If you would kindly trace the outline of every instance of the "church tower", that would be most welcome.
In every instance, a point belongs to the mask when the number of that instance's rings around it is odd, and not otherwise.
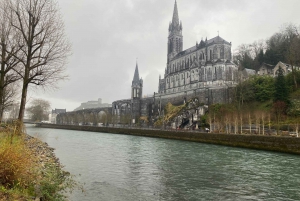
[[[136,66],[133,79],[132,81],[131,92],[131,112],[132,122],[133,124],[137,123],[140,117],[141,113],[141,102],[143,86],[143,80],[139,78],[138,64],[136,62]]]
[[[138,98],[142,98],[143,82],[143,80],[139,78],[138,64],[136,62],[136,66],[133,79],[131,88],[132,88],[131,98],[133,99]]]
[[[168,64],[170,60],[180,52],[183,50],[183,43],[182,28],[182,24],[183,23],[179,22],[179,17],[178,13],[177,4],[176,0],[175,1],[174,9],[173,14],[173,18],[171,23],[170,21],[169,27],[168,46]]]

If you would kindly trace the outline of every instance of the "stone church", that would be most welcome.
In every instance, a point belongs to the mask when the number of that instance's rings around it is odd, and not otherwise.
[[[231,101],[231,89],[237,84],[238,68],[232,61],[231,43],[219,36],[209,39],[202,40],[195,45],[183,51],[183,36],[182,32],[183,28],[182,23],[179,19],[177,4],[176,0],[175,1],[173,16],[168,28],[168,39],[167,62],[163,79],[159,76],[158,89],[158,93],[154,92],[153,97],[143,98],[143,80],[139,78],[138,65],[136,64],[134,75],[131,88],[131,98],[126,100],[120,100],[112,103],[112,113],[116,115],[120,120],[123,116],[127,116],[133,124],[143,117],[147,117],[150,122],[162,114],[164,106],[169,102],[176,106],[184,103],[191,98],[197,98],[197,101],[206,105],[217,103],[226,103]]]

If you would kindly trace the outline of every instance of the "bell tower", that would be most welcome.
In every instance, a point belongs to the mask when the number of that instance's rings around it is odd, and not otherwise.
[[[132,123],[134,124],[138,122],[141,114],[141,104],[143,85],[143,80],[139,78],[138,64],[136,62],[136,66],[133,79],[132,81],[131,92],[131,113]]]
[[[182,28],[182,24],[183,23],[179,22],[179,17],[178,13],[177,4],[176,0],[175,1],[172,22],[170,22],[169,27],[168,46],[168,64],[170,60],[180,52],[183,50],[183,43]]]
[[[136,66],[133,79],[131,89],[131,98],[133,99],[138,98],[142,98],[143,82],[143,80],[139,78],[138,64],[136,62]]]

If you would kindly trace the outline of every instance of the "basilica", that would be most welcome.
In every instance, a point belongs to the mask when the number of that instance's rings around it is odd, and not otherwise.
[[[226,103],[231,101],[231,89],[237,84],[238,68],[232,61],[231,44],[219,35],[210,39],[207,38],[195,43],[195,45],[183,51],[183,36],[182,32],[183,28],[182,23],[179,19],[178,9],[176,0],[175,1],[172,20],[169,24],[168,31],[168,39],[167,64],[165,68],[165,72],[163,77],[159,76],[158,85],[158,92],[154,92],[152,97],[143,97],[143,80],[139,78],[138,65],[136,65],[131,88],[131,98],[126,100],[120,100],[112,103],[112,113],[120,117],[128,114],[134,123],[142,117],[146,117],[151,120],[161,115],[164,107],[169,102],[175,105],[181,105],[192,98],[196,98],[198,102],[208,105],[216,103]]]
[[[202,40],[194,46],[183,51],[183,45],[182,24],[179,19],[177,4],[175,0],[172,22],[170,22],[169,27],[167,61],[167,66],[165,69],[165,73],[164,78],[159,80],[159,88],[158,93],[163,94],[177,93],[185,90],[217,85],[225,85],[225,83],[230,83],[234,82],[237,69],[236,65],[230,60],[232,59],[231,52],[231,43],[218,36],[208,40],[209,39]]]

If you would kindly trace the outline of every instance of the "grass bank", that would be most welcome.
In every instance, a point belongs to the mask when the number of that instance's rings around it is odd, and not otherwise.
[[[59,161],[55,156],[52,149],[46,144],[37,139],[27,135],[23,132],[18,130],[16,125],[5,125],[0,127],[0,201],[9,200],[34,200],[53,201],[65,200],[64,191],[71,190],[77,185],[69,173],[64,171]]]

